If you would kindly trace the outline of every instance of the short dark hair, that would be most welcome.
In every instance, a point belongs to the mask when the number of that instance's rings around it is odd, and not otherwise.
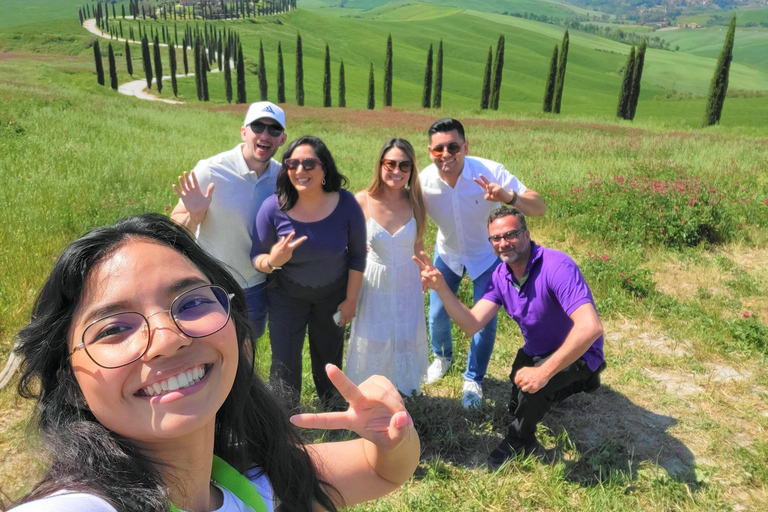
[[[521,211],[516,208],[503,205],[493,211],[489,216],[487,222],[488,227],[494,220],[505,217],[510,215],[515,216],[518,220],[520,224],[522,229],[527,230],[527,226],[526,219],[524,215]]]
[[[465,139],[465,134],[463,125],[456,119],[452,118],[441,118],[434,122],[431,126],[428,131],[429,138],[431,143],[431,137],[436,133],[446,133],[455,130],[463,142]]]
[[[289,143],[282,156],[282,164],[276,180],[276,193],[281,211],[288,211],[294,207],[298,199],[298,192],[292,184],[288,175],[288,170],[285,160],[290,158],[296,148],[303,145],[308,145],[312,148],[322,165],[325,182],[322,187],[325,192],[337,192],[348,185],[348,179],[339,172],[330,151],[320,138],[313,136],[302,136]]]

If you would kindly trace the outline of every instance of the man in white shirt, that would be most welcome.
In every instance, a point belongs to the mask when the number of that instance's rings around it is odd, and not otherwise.
[[[272,158],[286,140],[284,111],[273,103],[262,101],[250,105],[240,131],[243,143],[230,150],[199,162],[191,173],[185,172],[173,188],[180,200],[171,214],[171,219],[186,227],[209,253],[227,265],[235,278],[239,281],[245,292],[251,323],[258,338],[265,332],[267,313],[265,286],[266,276],[253,268],[249,259],[256,216],[263,201],[275,192],[275,183],[281,164]]]
[[[486,225],[489,214],[502,203],[513,205],[527,216],[542,216],[546,210],[546,204],[538,193],[526,187],[501,164],[480,158],[467,156],[468,146],[462,124],[457,119],[445,118],[436,121],[429,129],[431,164],[419,174],[428,214],[438,227],[434,265],[443,275],[449,288],[455,295],[465,271],[473,281],[474,301],[480,300],[499,261],[487,239]],[[472,337],[464,380],[462,403],[466,407],[477,407],[482,399],[482,384],[495,341],[496,331],[496,316]],[[451,332],[451,319],[437,293],[430,290],[429,328],[434,360],[429,368],[427,383],[435,382],[445,374],[452,363],[453,351]]]

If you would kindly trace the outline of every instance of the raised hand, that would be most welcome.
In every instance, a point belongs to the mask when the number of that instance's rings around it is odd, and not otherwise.
[[[399,393],[388,379],[375,374],[357,387],[336,365],[328,364],[326,370],[328,377],[349,404],[348,411],[313,414],[302,414],[291,416],[290,421],[295,425],[305,428],[332,429],[343,429],[350,430],[384,450],[394,450],[406,439],[413,424]]]
[[[209,184],[205,194],[200,188],[194,172],[185,172],[178,178],[179,184],[172,185],[174,191],[181,200],[192,218],[201,218],[206,212],[210,205],[214,188],[214,183]]]
[[[511,193],[496,183],[492,182],[482,175],[480,175],[480,179],[474,178],[473,179],[478,185],[485,189],[486,192],[484,198],[489,201],[494,202],[509,203],[514,199],[516,192]]]
[[[308,236],[302,236],[294,241],[295,232],[291,232],[286,236],[280,238],[277,243],[274,244],[269,254],[268,262],[273,267],[281,266],[291,259],[294,249],[306,240]]]
[[[430,259],[424,251],[420,251],[419,257],[413,255],[412,259],[418,264],[421,272],[422,288],[424,291],[428,288],[439,292],[446,284],[443,276],[439,270],[435,268]]]

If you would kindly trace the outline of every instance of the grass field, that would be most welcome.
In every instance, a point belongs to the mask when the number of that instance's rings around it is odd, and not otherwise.
[[[626,48],[617,43],[573,33],[563,117],[543,116],[537,112],[542,81],[536,72],[562,34],[558,28],[476,11],[425,19],[433,7],[413,5],[401,8],[424,17],[417,23],[402,21],[377,22],[366,17],[387,15],[385,7],[357,18],[338,18],[340,9],[301,10],[280,18],[284,24],[235,22],[250,56],[263,36],[273,97],[276,39],[283,40],[288,84],[292,84],[292,52],[297,27],[301,28],[307,54],[307,76],[317,80],[318,88],[307,87],[309,108],[286,104],[289,140],[309,132],[325,139],[354,191],[366,186],[381,143],[395,134],[413,141],[421,167],[427,164],[426,129],[437,116],[452,115],[465,121],[471,153],[499,161],[548,200],[548,215],[530,222],[534,240],[569,253],[579,263],[591,286],[605,326],[608,367],[598,393],[574,397],[548,414],[538,434],[547,451],[543,460],[519,460],[492,474],[481,465],[505,432],[509,364],[521,341],[518,327],[501,313],[499,334],[485,386],[486,403],[477,411],[464,411],[459,404],[463,364],[457,364],[442,382],[427,388],[425,397],[407,399],[423,443],[422,461],[415,477],[400,492],[353,510],[392,511],[472,510],[603,511],[762,511],[768,499],[768,442],[768,326],[768,150],[766,97],[728,98],[721,126],[698,129],[704,99],[655,100],[672,90],[694,92],[714,59],[671,52],[651,52],[636,122],[615,122],[612,111]],[[170,183],[199,160],[235,146],[245,106],[224,105],[220,75],[209,76],[214,103],[197,103],[191,79],[181,85],[186,105],[176,106],[124,97],[96,84],[88,35],[75,20],[50,19],[0,30],[0,71],[0,201],[4,212],[0,233],[0,361],[4,361],[44,279],[64,245],[91,228],[128,215],[151,211],[167,213],[176,201]],[[395,41],[395,109],[319,109],[320,59],[328,36],[334,61],[344,56],[348,91],[364,87],[370,59],[380,70],[387,31]],[[31,409],[7,387],[0,393],[0,491],[19,497],[44,470],[45,462],[24,430]],[[445,109],[428,112],[417,107],[426,44],[439,41],[442,25],[457,33],[447,43]],[[480,112],[475,105],[481,59],[500,31],[507,31],[507,68],[500,112]],[[735,66],[731,84],[765,83],[761,70]],[[469,341],[455,330],[457,362],[465,359]],[[263,376],[268,368],[269,346],[261,339],[258,370]],[[311,376],[305,373],[304,401],[312,407]],[[712,239],[690,247],[680,241],[704,234]],[[249,100],[257,97],[255,77],[249,81]],[[362,95],[354,92],[348,103],[361,108]],[[433,229],[425,245],[433,247]],[[460,293],[468,301],[466,284]]]

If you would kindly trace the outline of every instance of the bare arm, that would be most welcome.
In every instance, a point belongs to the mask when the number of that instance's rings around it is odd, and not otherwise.
[[[535,191],[527,188],[525,193],[519,194],[513,190],[506,190],[500,185],[489,180],[484,176],[480,175],[480,179],[473,178],[475,182],[486,190],[485,199],[489,201],[504,203],[513,206],[518,209],[526,216],[543,216],[546,211],[546,204],[542,197]]]
[[[355,431],[362,438],[351,441],[308,445],[307,449],[318,468],[321,478],[331,484],[340,492],[343,502],[338,506],[348,506],[382,496],[398,488],[410,478],[418,464],[420,453],[420,440],[398,392],[388,380],[380,376],[373,376],[357,387],[335,366],[329,364],[326,368],[329,377],[339,391],[350,403],[349,411],[323,414],[304,414],[291,417],[291,421],[300,427],[334,429],[343,428]]]
[[[340,325],[345,325],[352,321],[356,313],[356,307],[362,285],[363,277],[363,272],[349,269],[348,274],[347,294],[345,299],[338,307],[338,309],[342,314]]]
[[[425,253],[421,252],[419,258],[413,257],[421,269],[422,285],[434,290],[439,296],[446,310],[451,318],[462,330],[467,336],[471,336],[484,327],[498,312],[500,305],[484,299],[478,301],[470,311],[449,289],[440,271],[435,268]]]
[[[560,348],[550,355],[544,363],[537,367],[525,367],[519,370],[515,377],[515,382],[524,392],[534,393],[545,386],[554,375],[580,358],[603,333],[602,326],[596,311],[592,303],[585,303],[577,308],[570,316],[574,323],[572,328]]]

